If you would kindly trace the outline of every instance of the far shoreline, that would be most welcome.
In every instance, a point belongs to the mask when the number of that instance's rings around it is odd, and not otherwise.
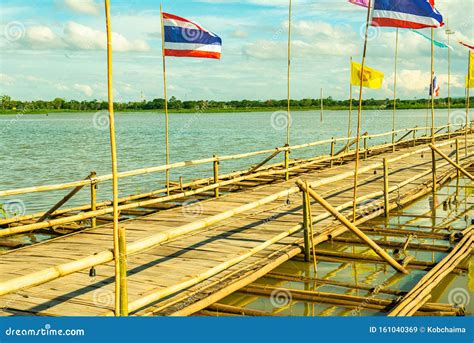
[[[198,113],[213,114],[251,113],[266,112],[271,112],[286,111],[286,108],[264,107],[260,108],[225,108],[203,109],[179,109],[181,110],[172,109],[168,110],[170,114],[194,114]],[[107,112],[107,110],[99,110],[95,111],[87,110],[80,110],[48,109],[23,112],[21,109],[17,110],[4,110],[0,109],[0,115],[33,115],[56,114],[94,113],[101,112]],[[140,113],[161,114],[165,113],[163,109],[142,109],[132,110],[128,109],[126,110],[115,110],[115,113]],[[295,107],[290,109],[293,112],[316,111],[320,111],[320,107]],[[394,109],[389,106],[381,108],[381,106],[364,106],[361,110],[372,110],[391,111]],[[349,111],[349,106],[332,106],[324,108],[324,111]],[[427,106],[398,106],[396,110],[420,110],[427,109]],[[451,105],[451,109],[465,109],[466,107],[461,104]],[[438,109],[448,109],[448,105],[440,105],[435,108]],[[352,108],[352,112],[357,112],[357,105]]]

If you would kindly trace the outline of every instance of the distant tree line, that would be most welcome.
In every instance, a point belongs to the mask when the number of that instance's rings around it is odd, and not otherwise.
[[[50,101],[42,100],[28,101],[14,100],[9,96],[6,95],[1,97],[1,101],[0,108],[5,112],[25,110],[29,112],[42,111],[99,111],[108,109],[108,103],[104,101],[93,100],[89,101],[66,100],[59,98]],[[182,101],[173,96],[169,99],[168,104],[170,110],[192,111],[196,110],[209,111],[242,111],[256,109],[275,108],[285,108],[287,105],[287,100],[244,100],[222,101],[206,100],[194,101]],[[114,104],[115,110],[120,111],[143,111],[164,110],[165,100],[159,98],[148,101],[144,100],[139,102],[118,102]],[[426,108],[429,103],[428,99],[403,100],[397,99],[397,107],[401,109],[406,108]],[[302,109],[319,108],[321,103],[321,99],[302,99],[300,100],[291,100],[291,106],[296,109],[300,108]],[[393,107],[393,99],[386,99],[381,100],[371,99],[363,99],[363,106],[372,108],[387,109]],[[332,108],[336,109],[349,107],[349,100],[335,100],[331,97],[323,99],[324,106],[329,109]],[[465,106],[465,98],[452,98],[451,103],[453,107],[461,107]],[[448,104],[448,98],[436,98],[435,103],[436,107],[446,107]],[[358,100],[354,99],[353,103],[354,109],[358,105]]]

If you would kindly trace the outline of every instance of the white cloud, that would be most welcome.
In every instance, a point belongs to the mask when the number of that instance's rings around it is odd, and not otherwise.
[[[53,48],[60,47],[64,46],[60,39],[49,27],[45,26],[32,26],[27,28],[24,41],[22,43],[36,49],[47,48]]]
[[[14,78],[5,74],[1,74],[0,72],[0,84],[9,85],[13,84],[15,80]]]
[[[77,91],[82,93],[87,96],[90,97],[93,95],[93,88],[88,85],[78,84],[74,84],[73,88]]]
[[[58,34],[46,26],[32,26],[27,28],[25,38],[17,42],[24,47],[37,50],[67,49],[78,50],[106,50],[106,33],[72,21],[66,24],[62,33]],[[113,32],[112,37],[112,42],[114,51],[119,52],[145,52],[151,50],[145,40],[138,39],[130,40],[117,32]]]
[[[64,3],[66,7],[75,12],[94,15],[98,15],[99,13],[100,5],[94,0],[64,0]]]
[[[64,41],[72,48],[80,50],[106,50],[106,34],[100,30],[96,30],[87,26],[73,22],[69,22],[64,29]],[[122,52],[135,51],[148,51],[151,49],[144,40],[139,40],[131,41],[120,34],[114,32],[112,35],[112,43],[114,51]]]

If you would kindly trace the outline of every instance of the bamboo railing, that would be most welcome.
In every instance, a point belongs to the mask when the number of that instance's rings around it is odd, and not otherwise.
[[[210,226],[237,215],[262,206],[300,191],[298,185],[258,200],[198,221],[194,222],[163,232],[158,233],[131,243],[127,244],[127,256],[141,253],[168,241]],[[0,282],[0,296],[60,278],[73,273],[112,261],[114,257],[112,250],[105,250],[83,258],[12,279]],[[211,269],[202,275],[191,278],[176,285],[149,293],[146,297],[138,299],[129,304],[129,311],[132,312],[157,301],[168,295],[196,284],[254,255],[269,246],[301,230],[304,226],[299,224],[294,227],[281,233],[268,241],[242,254]],[[327,184],[333,183],[352,176],[355,171],[350,171],[309,183],[310,187],[317,188]],[[397,191],[404,186],[430,174],[432,170],[428,170],[389,188],[389,192]],[[390,163],[397,162],[415,154],[419,154],[431,150],[431,147],[427,146],[399,156],[386,161]],[[359,174],[382,168],[385,163],[377,162],[359,169]],[[385,191],[381,190],[358,198],[358,202],[383,196]],[[324,213],[310,219],[315,223],[330,217],[331,213]],[[352,207],[352,200],[337,207],[337,212]],[[447,141],[436,145],[440,147],[453,144],[453,141]],[[437,164],[438,169],[449,166],[449,162]],[[474,155],[473,153],[466,156],[460,157],[460,163]],[[114,313],[106,311],[105,315]],[[283,169],[282,173],[287,172]]]
[[[214,176],[173,187],[160,189],[151,192],[123,197],[119,199],[120,211],[176,200],[214,190],[215,197],[219,197],[219,188],[257,177],[283,174],[287,177],[292,170],[327,162],[332,166],[333,162],[353,155],[354,151],[343,152],[346,148],[334,154],[335,144],[345,142],[347,147],[356,137],[344,137],[342,138],[334,138],[302,144],[233,155],[219,156],[197,160],[186,161],[154,167],[144,168],[118,173],[118,178],[125,178],[206,164],[213,164]],[[69,189],[79,189],[89,185],[91,189],[91,200],[90,204],[61,210],[57,207],[50,211],[8,218],[0,219],[0,225],[5,225],[31,219],[56,216],[79,211],[80,213],[61,218],[0,230],[0,237],[42,229],[89,219],[94,227],[97,217],[112,213],[112,209],[106,207],[112,203],[108,201],[97,202],[97,185],[112,179],[112,174],[98,176],[93,172],[90,176],[83,180],[65,183],[23,188],[0,191],[0,198],[20,195]],[[369,152],[385,149],[412,141],[416,146],[416,141],[428,139],[432,137],[417,137],[417,132],[425,130],[425,127],[415,127],[371,135],[367,134],[363,136],[364,142],[364,149],[360,151],[367,157]],[[250,158],[267,154],[271,154],[260,163],[250,167],[246,170],[220,175],[218,165],[223,162]],[[324,145],[330,145],[330,155],[321,155],[304,162],[300,160],[288,160],[288,152],[311,148]],[[373,139],[406,133],[402,138],[407,136],[412,131],[414,136],[409,139],[395,142],[370,146],[367,142]],[[271,165],[263,166],[281,152],[285,152],[285,161]],[[459,131],[440,133],[435,136],[439,139],[448,136],[462,135],[464,131]],[[435,128],[439,131],[450,127],[447,125]],[[149,200],[139,200],[147,197],[157,197]],[[188,187],[193,187],[191,191],[182,191]],[[171,195],[166,195],[169,191],[178,193]],[[465,124],[459,126],[465,129]]]

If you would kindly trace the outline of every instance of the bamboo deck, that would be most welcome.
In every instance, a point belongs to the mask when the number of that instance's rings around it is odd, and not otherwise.
[[[155,291],[179,284],[224,263],[247,253],[251,249],[300,224],[303,216],[301,193],[296,193],[237,215],[201,230],[174,239],[139,254],[128,256],[128,298],[131,303]],[[96,267],[94,277],[90,270],[85,270],[42,284],[0,297],[0,315],[83,316],[113,315],[114,305],[114,263],[110,262]],[[302,252],[302,232],[289,236],[198,284],[172,294],[151,305],[132,312],[133,315],[190,315],[203,309],[233,292],[241,289],[272,270],[282,263]],[[291,175],[290,180],[260,186],[182,207],[175,208],[122,222],[121,226],[125,228],[128,244],[147,237],[251,203],[294,186],[297,178],[310,182],[322,180],[354,170],[354,161],[342,165],[315,171],[302,170]],[[14,278],[85,257],[113,247],[112,223],[13,251],[0,255],[0,283]],[[431,191],[432,177],[430,172],[432,167],[431,152],[427,150],[398,161],[390,166],[390,186],[394,186],[418,175],[425,176],[402,187],[391,196],[391,208],[397,208]],[[358,224],[383,214],[383,197],[370,195],[384,189],[383,169],[359,174],[359,188],[358,197],[362,200],[358,210]],[[353,177],[349,176],[341,180],[321,186],[316,191],[335,207],[352,201]],[[315,224],[315,240],[316,244],[347,231],[330,217]],[[426,146],[422,145],[414,147],[405,147],[395,152],[389,151],[370,157],[361,163],[360,168],[382,161],[387,157],[392,158],[417,151]],[[437,178],[440,183],[456,175],[456,170],[437,155]],[[468,156],[462,160],[462,166],[474,164],[473,149],[470,144]],[[327,213],[320,205],[312,204],[313,217]],[[449,156],[454,149],[454,140],[452,145],[446,144],[439,149]],[[353,207],[347,207],[342,213],[350,218]],[[464,146],[461,141],[461,152]]]

